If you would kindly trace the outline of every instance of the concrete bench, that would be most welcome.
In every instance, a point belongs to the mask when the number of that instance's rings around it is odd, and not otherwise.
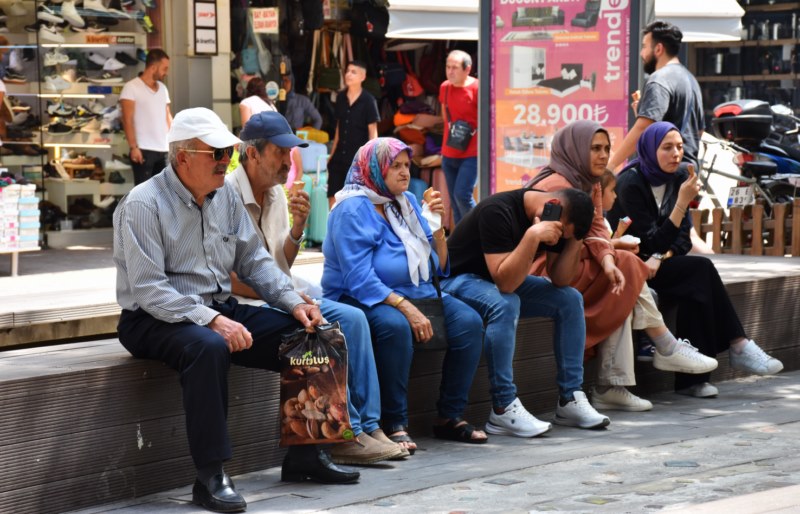
[[[140,496],[191,483],[194,475],[186,441],[178,375],[158,362],[132,359],[114,338],[0,352],[0,462],[4,463],[6,478],[0,486],[0,505],[13,507],[15,514],[62,511]],[[784,363],[788,371],[800,368],[797,349],[800,330],[800,262],[794,259],[715,256],[735,306],[749,335]],[[278,375],[234,366],[231,374],[229,421],[235,456],[226,467],[233,475],[279,465],[283,453],[278,447]],[[555,368],[551,348],[551,322],[541,319],[523,320],[518,327],[515,375],[521,399],[532,412],[545,418],[555,408]],[[409,391],[412,433],[427,434],[433,421],[443,352],[423,352],[415,357]],[[481,365],[475,376],[466,417],[478,425],[486,421],[490,406],[485,365]],[[657,372],[648,364],[638,363],[639,394],[670,390],[672,374]],[[724,354],[712,380],[719,381],[734,377]],[[594,362],[586,365],[586,389],[593,382]]]

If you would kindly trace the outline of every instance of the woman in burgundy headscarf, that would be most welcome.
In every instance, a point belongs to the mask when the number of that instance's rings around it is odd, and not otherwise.
[[[687,341],[676,339],[667,329],[645,282],[649,270],[633,252],[638,251],[637,244],[610,238],[603,219],[602,198],[600,179],[607,167],[610,150],[610,139],[607,131],[594,121],[577,121],[559,130],[553,138],[550,163],[527,186],[548,191],[574,187],[591,194],[595,207],[595,217],[581,255],[581,269],[572,285],[583,294],[587,331],[586,345],[588,350],[596,345],[599,358],[598,381],[592,396],[594,408],[640,411],[652,409],[651,403],[632,394],[624,387],[635,385],[632,329],[644,329],[657,346],[653,365],[660,370],[699,373],[716,369],[717,362],[700,354]],[[535,260],[531,272],[538,275],[547,274],[543,261]]]
[[[692,246],[690,238],[691,222],[687,212],[689,203],[699,191],[698,179],[693,170],[686,171],[680,168],[683,151],[683,141],[677,127],[667,122],[655,122],[644,131],[637,144],[638,159],[629,165],[617,178],[617,200],[609,214],[610,220],[628,215],[633,221],[627,232],[641,239],[640,254],[648,269],[649,283],[664,300],[676,303],[678,307],[677,331],[691,338],[704,355],[714,356],[730,348],[730,362],[732,368],[760,375],[777,374],[783,367],[782,363],[766,354],[755,342],[747,338],[713,262],[706,257],[686,255]],[[697,397],[717,396],[717,388],[708,382],[709,373],[690,375],[680,373],[676,375],[675,388],[677,392]]]

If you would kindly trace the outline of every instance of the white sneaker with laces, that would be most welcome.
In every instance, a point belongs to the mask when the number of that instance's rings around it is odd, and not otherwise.
[[[45,54],[44,59],[44,66],[54,66],[65,63],[70,59],[67,55],[55,49]]]
[[[508,435],[527,438],[537,436],[543,434],[551,429],[551,424],[537,419],[524,408],[518,397],[513,402],[505,408],[504,414],[496,414],[492,408],[488,422],[485,427],[485,431],[490,434],[499,435]]]
[[[737,354],[733,349],[729,350],[730,364],[733,369],[759,375],[769,375],[776,374],[783,369],[783,365],[781,361],[770,356],[759,347],[751,338],[745,345],[741,353]]]
[[[100,66],[104,66],[108,58],[100,54],[93,52],[88,54],[88,59],[94,63]]]
[[[609,418],[597,412],[590,404],[584,392],[580,391],[573,392],[573,400],[562,406],[559,399],[553,421],[557,425],[570,426],[588,429],[605,427],[610,424]]]
[[[59,76],[54,75],[45,77],[45,88],[49,90],[58,92],[66,90],[72,87],[72,83],[71,83]]]
[[[65,39],[61,32],[56,29],[56,27],[44,24],[39,28],[39,40],[55,43],[65,43]]]
[[[638,412],[651,410],[653,406],[651,402],[634,395],[626,387],[620,386],[612,386],[604,393],[599,393],[595,387],[592,392],[592,399],[591,403],[595,409],[616,410],[634,412]]]
[[[676,391],[676,393],[697,398],[707,398],[716,397],[719,393],[718,389],[715,386],[708,382],[702,382],[704,383],[695,384],[687,388]]]
[[[57,24],[61,24],[64,20],[55,13],[55,12],[45,5],[40,5],[37,10],[37,19],[43,21],[50,23]]]
[[[123,69],[126,65],[116,59],[116,58],[112,57],[107,59],[103,65],[103,70],[108,71],[115,71]]]
[[[61,9],[61,14],[64,19],[74,27],[81,28],[85,26],[85,21],[79,14],[76,8],[74,0],[70,0],[63,3]]]
[[[718,364],[717,360],[704,355],[686,339],[678,339],[672,354],[667,356],[662,354],[656,348],[653,364],[655,368],[664,371],[669,371],[693,374],[698,374],[707,373],[717,368]]]

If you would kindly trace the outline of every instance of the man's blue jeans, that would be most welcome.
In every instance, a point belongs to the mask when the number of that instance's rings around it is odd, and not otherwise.
[[[368,320],[373,340],[381,392],[382,418],[385,427],[391,432],[397,431],[396,426],[408,426],[407,395],[409,375],[414,352],[411,329],[407,319],[399,310],[386,304],[380,303],[370,308],[349,297],[342,297],[340,301],[354,305],[363,310]],[[483,323],[478,313],[457,299],[450,296],[443,296],[443,303],[448,339],[448,346],[442,368],[442,376],[437,410],[440,417],[450,419],[462,416],[468,400],[468,395],[480,357],[483,334]]]
[[[476,204],[473,194],[477,181],[478,169],[477,157],[471,157],[462,159],[442,157],[442,166],[449,194],[451,207],[454,214],[454,222],[457,224]]]
[[[361,310],[355,307],[323,298],[320,305],[321,314],[330,323],[338,321],[347,343],[348,351],[348,407],[352,428],[355,435],[365,432],[370,433],[379,428],[381,409],[379,384],[375,361],[367,318]]]
[[[561,397],[569,398],[572,393],[581,389],[583,378],[583,359],[586,334],[582,295],[572,287],[555,287],[549,280],[531,275],[512,293],[501,293],[497,286],[475,274],[468,273],[441,280],[441,289],[465,302],[481,315],[486,325],[484,346],[493,403],[495,407],[505,408],[516,399],[517,393],[513,378],[513,363],[516,331],[519,318],[540,317],[552,318],[554,322],[553,345],[557,368],[557,383]]]

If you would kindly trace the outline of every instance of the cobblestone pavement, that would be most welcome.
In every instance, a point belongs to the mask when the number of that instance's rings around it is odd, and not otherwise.
[[[714,399],[695,399],[666,393],[653,397],[654,411],[643,413],[609,412],[613,422],[607,430],[589,431],[557,426],[544,437],[527,440],[493,435],[489,443],[478,447],[417,437],[420,452],[406,461],[362,469],[361,483],[349,486],[324,486],[312,484],[284,484],[278,481],[279,470],[274,468],[233,478],[248,502],[249,513],[326,511],[346,513],[504,512],[634,513],[669,512],[725,513],[800,512],[800,371],[769,377],[740,379],[719,384],[720,396]],[[84,514],[104,512],[135,514],[150,512],[186,513],[205,512],[190,503],[190,486],[128,502],[85,510]]]

